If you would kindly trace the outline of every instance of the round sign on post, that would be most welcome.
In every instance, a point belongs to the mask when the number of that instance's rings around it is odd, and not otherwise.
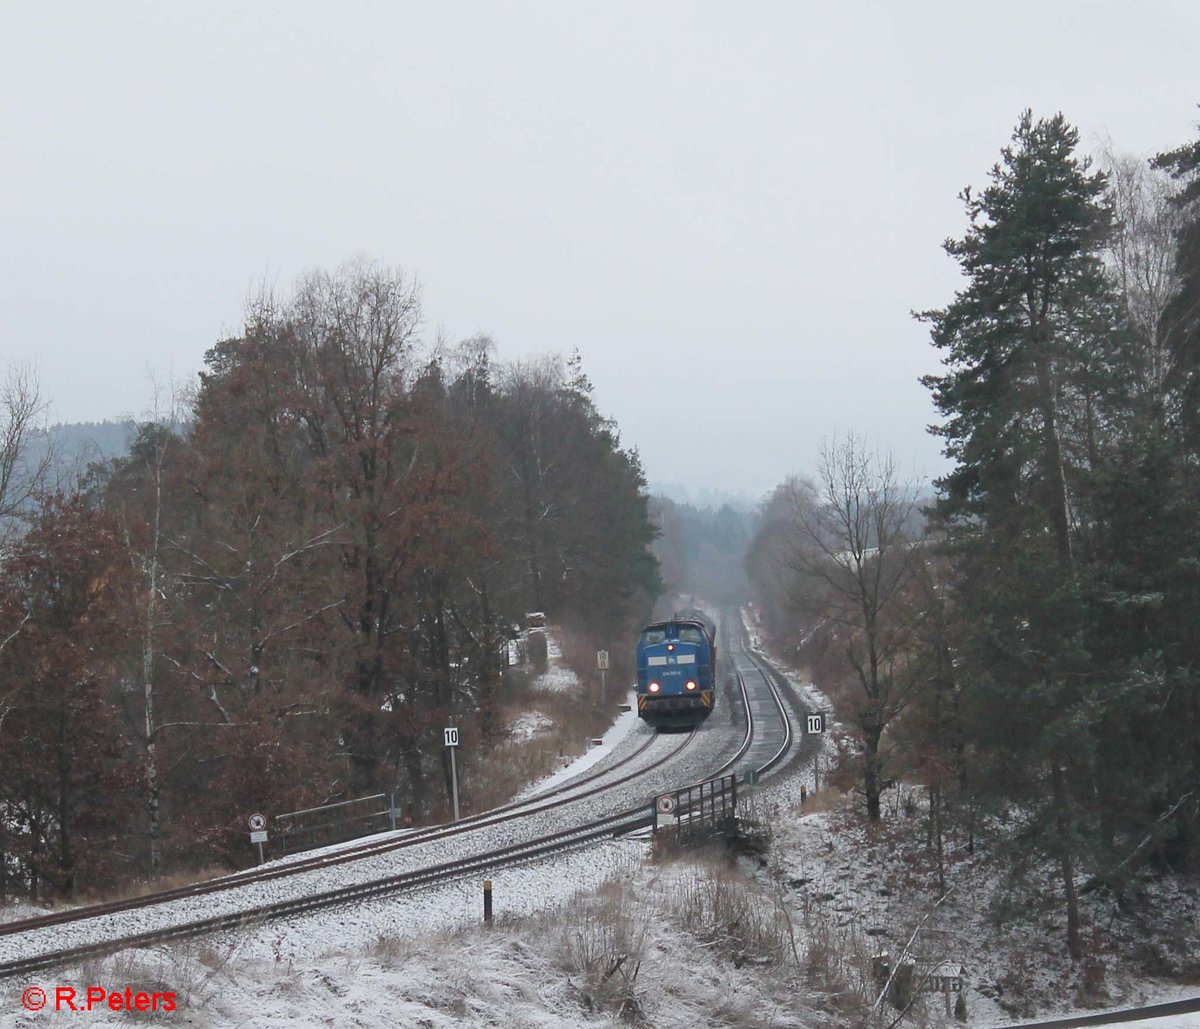
[[[266,825],[266,820],[265,816],[259,813],[255,813],[250,816],[248,820],[249,829],[253,832],[259,832],[265,829]]]
[[[669,815],[674,813],[676,809],[676,801],[673,795],[664,795],[657,798],[656,805],[658,813]]]

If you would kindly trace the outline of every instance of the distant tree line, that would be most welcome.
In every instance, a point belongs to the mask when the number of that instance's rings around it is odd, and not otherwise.
[[[1078,154],[1079,134],[1060,116],[1038,120],[1026,111],[982,190],[963,190],[968,230],[944,246],[961,268],[965,284],[945,308],[923,312],[944,371],[924,378],[941,419],[934,428],[953,462],[923,520],[913,488],[897,481],[889,460],[852,438],[826,447],[817,479],[785,483],[764,503],[747,564],[766,632],[801,657],[844,703],[839,709],[854,742],[846,761],[871,819],[880,817],[880,795],[902,775],[927,786],[929,838],[944,889],[946,834],[973,848],[986,819],[991,845],[1018,873],[1031,856],[1056,869],[1070,955],[1084,954],[1079,891],[1101,889],[1127,900],[1143,871],[1165,873],[1200,868],[1200,141],[1145,163],[1110,157],[1103,173]]]
[[[66,897],[170,868],[244,862],[246,813],[291,810],[394,789],[420,813],[441,807],[448,785],[440,727],[452,718],[480,748],[502,738],[496,710],[506,687],[506,646],[527,611],[538,610],[598,641],[628,637],[659,591],[641,464],[594,405],[578,357],[499,365],[486,337],[451,346],[422,342],[420,293],[399,271],[357,264],[306,277],[287,299],[264,296],[251,306],[242,334],[215,344],[187,403],[141,425],[128,456],[97,465],[74,487],[14,480],[23,515],[10,521],[0,566],[0,893]]]
[[[696,506],[657,495],[651,498],[651,516],[658,533],[653,549],[659,564],[665,597],[692,595],[697,601],[717,607],[735,606],[743,601],[748,591],[744,562],[746,550],[753,531],[753,515],[751,510],[738,510],[726,502],[717,508]],[[720,612],[715,610],[710,613],[716,618]]]

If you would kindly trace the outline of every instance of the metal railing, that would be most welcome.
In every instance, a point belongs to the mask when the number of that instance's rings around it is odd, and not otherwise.
[[[275,816],[270,841],[273,849],[283,854],[293,853],[397,828],[398,814],[395,793],[383,793]]]
[[[730,774],[660,795],[655,804],[654,831],[670,830],[678,842],[690,842],[731,835],[736,831],[737,776]]]

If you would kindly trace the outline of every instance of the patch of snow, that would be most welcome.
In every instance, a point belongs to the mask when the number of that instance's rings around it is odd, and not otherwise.
[[[365,1029],[417,1026],[440,1029],[473,1025],[505,1025],[545,1029],[583,1029],[620,1024],[616,1001],[601,996],[606,976],[627,987],[641,1014],[640,1023],[666,1029],[767,1024],[784,1029],[840,1026],[838,1019],[816,1009],[805,997],[795,971],[735,962],[727,941],[703,941],[681,927],[679,912],[691,871],[683,864],[661,867],[646,861],[646,845],[618,841],[551,861],[493,874],[496,921],[491,930],[481,927],[481,887],[477,881],[374,902],[201,941],[134,952],[49,976],[40,974],[21,984],[41,986],[53,998],[56,985],[150,988],[176,991],[179,1009],[162,1020],[220,1029],[344,1026]],[[46,1012],[24,1013],[16,989],[0,994],[0,1022],[15,1029],[38,1029],[46,1024]],[[105,1013],[79,1022],[107,1029],[128,1023],[128,1015]],[[622,953],[631,955],[627,967],[612,964]]]
[[[810,778],[801,773],[771,780],[746,793],[748,804],[771,830],[771,868],[762,872],[786,887],[789,905],[798,921],[806,911],[821,927],[840,936],[843,947],[858,948],[866,959],[882,951],[898,956],[920,925],[913,947],[920,967],[946,961],[964,965],[970,1024],[994,1027],[1097,1011],[1080,1011],[1082,964],[1072,964],[1065,954],[1065,926],[1055,868],[1036,869],[1026,893],[1039,902],[1040,910],[997,924],[991,902],[1003,887],[1004,866],[990,852],[981,832],[973,855],[960,838],[946,839],[946,884],[950,891],[939,904],[936,862],[924,843],[925,791],[903,784],[885,794],[885,817],[879,825],[869,827],[854,810],[856,798],[838,800],[829,811],[830,794],[812,794]],[[1103,989],[1111,1009],[1182,999],[1197,992],[1146,975],[1136,954],[1157,932],[1168,951],[1185,938],[1191,944],[1200,936],[1200,893],[1194,884],[1178,878],[1142,882],[1150,907],[1139,916],[1124,917],[1096,892],[1080,899],[1086,932],[1095,932],[1104,969]],[[953,1025],[940,1009],[940,997],[930,996],[926,1016],[930,1026]],[[1200,1029],[1200,1015],[1188,1014],[1160,1021],[1162,1027]],[[806,688],[801,678],[755,647],[798,690]],[[808,798],[802,805],[799,784],[808,780]],[[816,690],[809,690],[813,701],[828,704]]]
[[[533,680],[530,686],[534,691],[555,692],[582,689],[582,684],[575,672],[564,663],[562,649],[556,631],[548,626],[544,631],[547,645],[547,671]]]
[[[551,730],[554,724],[553,720],[540,711],[535,710],[526,712],[515,718],[509,723],[508,730],[509,735],[514,741],[523,742],[527,741],[538,735],[543,734]]]
[[[642,726],[636,712],[636,692],[631,690],[627,698],[631,710],[620,714],[603,736],[601,744],[591,748],[561,769],[530,785],[513,799],[519,801],[530,798],[571,780],[597,766],[605,760],[612,758],[617,747]]]

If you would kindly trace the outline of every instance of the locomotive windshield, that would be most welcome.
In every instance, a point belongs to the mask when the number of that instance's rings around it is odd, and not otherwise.
[[[642,646],[661,644],[670,639],[685,643],[700,644],[704,642],[704,636],[702,630],[693,626],[668,626],[644,630],[639,641]]]

